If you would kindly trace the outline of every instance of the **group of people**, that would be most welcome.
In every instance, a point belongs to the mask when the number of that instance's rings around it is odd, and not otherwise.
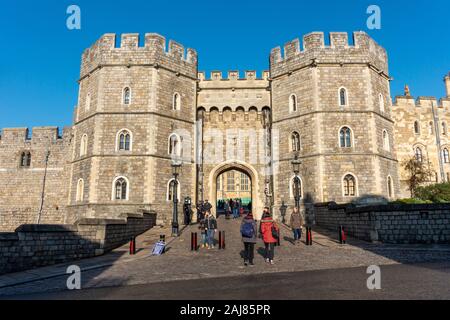
[[[279,241],[280,235],[280,228],[273,218],[268,207],[265,206],[258,229],[257,223],[251,211],[246,214],[241,222],[240,229],[242,240],[244,247],[244,266],[254,265],[254,249],[259,237],[264,243],[264,258],[267,263],[274,264],[275,246]],[[199,227],[201,235],[201,248],[213,249],[215,245],[215,234],[218,228],[218,224],[216,218],[211,212],[211,207],[201,214],[199,221]],[[304,220],[298,208],[294,208],[290,218],[290,225],[293,232],[295,245],[299,244],[302,236],[302,229],[304,225]],[[206,200],[205,204],[210,204]],[[209,207],[206,205],[205,208]]]
[[[265,207],[263,213],[259,227],[259,235],[262,239],[265,245],[264,256],[266,262],[274,265],[275,248],[275,244],[279,242],[280,234],[280,228],[272,217],[269,207]],[[257,242],[257,238],[258,234],[257,229],[257,223],[250,211],[244,218],[241,224],[241,234],[244,245],[244,263],[246,266],[250,265],[254,265],[254,247]],[[304,224],[304,220],[298,208],[294,208],[290,219],[290,223],[294,236],[294,244],[299,245]]]
[[[246,210],[251,211],[251,202],[249,202],[246,206],[242,204],[242,200],[240,199],[230,199],[228,200],[219,200],[217,205],[219,210],[223,210],[224,211],[227,218],[231,217],[231,215],[233,219],[237,219],[242,216],[246,213]]]

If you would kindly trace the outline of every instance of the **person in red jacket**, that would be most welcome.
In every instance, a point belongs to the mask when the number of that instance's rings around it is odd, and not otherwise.
[[[265,245],[265,252],[264,256],[267,263],[274,264],[274,252],[275,244],[278,242],[278,238],[280,234],[279,228],[273,219],[271,215],[268,207],[265,207],[260,224],[260,233],[262,237],[263,241]]]

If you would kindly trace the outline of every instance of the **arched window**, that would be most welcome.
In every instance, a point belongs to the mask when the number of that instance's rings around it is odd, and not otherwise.
[[[131,102],[131,89],[129,87],[125,87],[123,90],[123,104],[125,105],[129,105]]]
[[[83,201],[84,199],[84,181],[83,179],[79,179],[77,184],[76,195],[76,201],[79,202]]]
[[[249,176],[244,173],[241,173],[240,176],[240,191],[249,191],[250,189],[250,181]]]
[[[20,165],[22,167],[30,167],[31,165],[31,153],[28,151],[24,151],[23,153],[22,151]]]
[[[90,110],[91,102],[91,95],[89,92],[86,97],[86,102],[85,107],[86,111],[89,111]]]
[[[447,135],[447,129],[446,122],[442,122],[442,133],[443,135]]]
[[[174,199],[174,185],[176,182],[177,198],[178,202],[180,199],[180,185],[179,180],[172,179],[168,181],[167,188],[167,195],[166,200],[169,201],[173,201]]]
[[[173,98],[173,110],[180,110],[181,108],[181,97],[179,93],[174,93]]]
[[[174,133],[175,134],[171,134],[169,138],[169,146],[168,151],[169,155],[174,156],[180,157],[182,154],[181,138],[176,134]]]
[[[80,156],[85,156],[87,154],[88,138],[87,134],[84,134],[81,139],[80,146]]]
[[[380,110],[381,112],[385,112],[385,107],[384,98],[382,94],[380,92],[379,97],[379,104]]]
[[[344,88],[340,88],[339,91],[339,105],[342,106],[347,106],[348,104],[348,97],[347,90]]]
[[[414,124],[414,130],[415,134],[420,135],[420,125],[418,121],[415,121]]]
[[[434,125],[433,121],[430,121],[429,124],[429,131],[430,135],[434,135]]]
[[[297,191],[296,187],[297,188],[295,181],[296,179],[296,177],[295,175],[291,177],[289,186],[290,196],[291,199],[295,199],[295,196]],[[298,193],[301,199],[303,196],[303,184],[302,180],[300,176],[297,176],[298,178]]]
[[[291,136],[291,150],[295,152],[297,152],[301,150],[301,145],[300,134],[297,132],[293,132]]]
[[[443,155],[444,163],[450,163],[449,150],[446,148],[444,148],[443,151]]]
[[[394,197],[394,193],[392,179],[389,175],[387,178],[387,182],[388,196],[389,198],[393,198]]]
[[[385,130],[383,130],[383,149],[386,151],[390,151],[390,141],[388,132]]]
[[[417,147],[415,150],[415,157],[417,161],[422,162],[423,162],[423,156],[422,151],[420,147]]]
[[[298,97],[294,94],[291,94],[289,98],[289,108],[290,112],[296,112],[298,107],[297,98]]]
[[[348,174],[344,177],[343,182],[344,196],[349,197],[357,196],[356,195],[356,180],[354,176],[350,174]]]
[[[128,200],[129,194],[129,185],[128,180],[124,177],[118,177],[114,180],[113,185],[113,197],[112,195],[113,200]]]
[[[348,127],[342,127],[340,130],[339,134],[340,146],[342,148],[351,148],[352,146],[352,133],[350,128]]]
[[[132,136],[129,130],[123,129],[124,130],[119,131],[117,135],[116,150],[117,151],[130,151],[132,146]]]

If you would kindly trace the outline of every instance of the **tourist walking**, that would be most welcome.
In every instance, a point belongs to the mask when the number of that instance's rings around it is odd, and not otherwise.
[[[199,228],[201,236],[201,248],[209,247],[208,246],[207,237],[206,220],[204,216],[199,222]]]
[[[249,264],[254,266],[254,248],[257,241],[257,225],[255,221],[251,212],[249,212],[242,221],[240,229],[241,231],[242,240],[244,244],[244,265],[246,266]]]
[[[234,200],[233,203],[232,207],[233,209],[233,219],[235,219],[239,218],[239,204],[237,200]]]
[[[210,211],[206,212],[205,222],[206,226],[207,236],[208,249],[214,248],[215,234],[217,230],[217,221]]]
[[[226,219],[229,219],[230,211],[230,206],[227,200],[224,204],[224,207]]]
[[[290,225],[292,229],[294,237],[294,244],[296,245],[300,244],[300,242],[302,234],[302,229],[304,225],[304,220],[302,215],[298,209],[299,208],[295,207],[291,215],[290,220]]]
[[[265,245],[265,251],[264,258],[267,263],[274,264],[274,253],[275,245],[278,241],[280,234],[280,230],[279,228],[273,219],[271,215],[268,207],[265,207],[260,224],[260,233],[262,236],[263,241]]]

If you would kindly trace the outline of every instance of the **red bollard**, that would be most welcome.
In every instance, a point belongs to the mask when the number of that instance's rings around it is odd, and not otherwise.
[[[224,250],[225,248],[225,231],[219,231],[219,249]]]
[[[312,246],[313,242],[312,235],[312,230],[310,226],[308,229],[308,238],[309,242],[308,240],[308,245]]]
[[[192,232],[191,235],[191,251],[197,251],[197,233]]]
[[[135,237],[132,237],[130,241],[129,254],[131,255],[135,255],[136,251],[136,248]]]

